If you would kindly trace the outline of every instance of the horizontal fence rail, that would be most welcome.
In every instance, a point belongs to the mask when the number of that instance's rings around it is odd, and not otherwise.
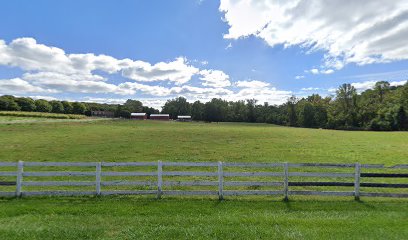
[[[408,164],[401,164],[389,167],[379,164],[358,164],[308,163],[256,163],[204,162],[58,162],[26,162],[20,161],[16,163],[10,162],[0,162],[0,196],[15,197],[42,195],[59,195],[63,196],[86,195],[113,195],[117,194],[132,195],[155,195],[158,199],[165,195],[214,195],[221,199],[225,196],[262,195],[280,195],[286,199],[294,195],[347,196],[353,196],[357,200],[361,197],[381,197],[408,198],[408,191],[404,192],[400,189],[408,189],[408,177]],[[13,191],[2,191],[3,188],[14,188]],[[118,187],[128,187],[132,189],[111,189]],[[395,191],[380,192],[381,188]],[[362,192],[361,188],[375,190]],[[75,186],[78,190],[66,190]],[[212,188],[202,191],[202,187]],[[67,168],[76,168],[70,172]],[[381,182],[377,179],[384,180],[388,182]]]

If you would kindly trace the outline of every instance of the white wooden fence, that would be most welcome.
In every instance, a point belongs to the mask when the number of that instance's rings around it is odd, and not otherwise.
[[[334,164],[312,163],[248,163],[210,162],[69,162],[27,162],[19,161],[18,163],[6,162],[0,162],[0,187],[11,188],[15,187],[15,191],[0,191],[0,196],[13,196],[17,197],[39,195],[101,195],[124,194],[147,194],[156,195],[158,199],[163,195],[216,195],[220,200],[227,196],[250,195],[281,195],[287,200],[290,195],[354,196],[356,200],[362,197],[385,197],[408,198],[408,192],[385,192],[359,191],[363,187],[377,190],[381,188],[408,189],[408,182],[402,183],[400,181],[408,178],[408,164],[396,165],[392,167],[386,167],[376,164]],[[120,186],[148,188],[148,189],[136,189],[115,190],[105,189],[114,186]],[[349,188],[342,191],[334,190],[303,190],[308,187],[319,188]],[[65,169],[57,171],[48,171],[53,167],[66,168],[79,167],[82,171],[69,171]],[[137,167],[151,168],[150,171],[121,171],[115,170],[121,168],[127,170]],[[362,179],[387,179],[386,183],[363,182]],[[87,177],[93,179],[85,181],[72,181],[72,177]],[[66,187],[81,187],[89,190],[67,191]],[[202,168],[206,171],[187,171],[192,168]],[[40,190],[26,191],[24,190],[31,187],[41,188]],[[213,190],[197,190],[196,188],[205,186]],[[43,190],[48,187],[58,188],[65,187],[64,189]],[[330,178],[336,181],[316,181]],[[111,180],[107,178],[118,178],[121,177],[127,179]],[[42,177],[47,178],[58,178],[50,180],[41,180]],[[177,180],[171,180],[172,176],[182,178]],[[266,190],[258,190],[264,187],[274,188]],[[69,181],[60,180],[69,176]],[[241,180],[228,180],[231,178],[238,178]],[[27,181],[31,178],[35,178],[36,181]],[[173,170],[181,167],[183,171]],[[265,178],[272,178],[275,180],[265,180]],[[145,180],[151,177],[155,180]],[[312,178],[314,181],[304,181]],[[335,169],[337,172],[327,171]],[[167,189],[172,187],[180,189]],[[132,180],[139,177],[138,181]],[[2,170],[8,167],[8,171]],[[392,182],[398,179],[398,183]],[[30,168],[37,168],[31,171]],[[83,171],[86,167],[88,171]],[[226,188],[236,188],[231,190]]]

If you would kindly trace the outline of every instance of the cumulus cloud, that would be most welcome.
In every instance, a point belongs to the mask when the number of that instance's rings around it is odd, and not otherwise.
[[[315,91],[320,90],[320,88],[314,87],[309,87],[307,88],[301,88],[302,91]]]
[[[238,100],[255,99],[262,103],[267,102],[271,104],[281,104],[285,102],[292,94],[292,92],[279,90],[274,87],[264,87],[262,88],[245,88],[236,93],[226,97],[228,98],[226,99],[234,100],[234,101]]]
[[[255,80],[251,80],[247,81],[238,81],[234,84],[241,89],[239,91],[226,97],[227,99],[235,101],[238,100],[255,99],[262,103],[267,102],[271,104],[279,104],[283,103],[292,95],[292,91],[285,91],[279,90],[274,87],[270,87],[270,84],[266,82]]]
[[[23,75],[23,79],[31,82],[37,86],[55,90],[59,92],[87,93],[113,93],[125,95],[134,93],[134,91],[125,88],[121,88],[113,84],[108,83],[100,81],[101,77],[94,75],[70,75],[52,72],[41,72],[37,73],[26,73]]]
[[[218,70],[202,70],[198,73],[201,75],[200,80],[204,81],[203,82],[202,84],[203,86],[216,87],[227,87],[231,85],[229,78],[229,76],[222,71]]]
[[[138,61],[128,62],[126,67],[123,68],[122,73],[124,77],[139,81],[151,82],[154,81],[162,81],[167,80],[175,83],[179,85],[187,82],[191,80],[191,77],[199,72],[199,69],[193,66],[188,64],[187,59],[180,57],[174,61],[166,63],[162,62],[152,65],[149,63]]]
[[[365,81],[363,82],[356,82],[351,84],[356,90],[360,92],[364,91],[368,89],[373,89],[377,81]],[[403,85],[408,81],[404,80],[406,81],[394,81],[390,82],[390,86],[399,86]]]
[[[35,93],[45,93],[43,92],[54,93],[58,91],[43,88],[36,86],[35,86],[24,80],[20,78],[15,78],[11,79],[4,79],[0,80],[0,94],[14,94]]]
[[[264,88],[270,85],[269,83],[261,81],[256,80],[253,80],[249,81],[239,81],[234,84],[238,87],[245,88],[253,88],[257,89],[260,88]]]
[[[0,65],[6,65],[20,68],[27,71],[50,72],[72,75],[77,74],[83,76],[92,75],[93,71],[97,70],[111,74],[121,72],[124,77],[138,81],[170,81],[178,84],[182,84],[190,81],[192,76],[198,73],[200,69],[188,64],[187,58],[179,57],[173,61],[167,62],[160,62],[153,65],[147,62],[137,60],[125,59],[118,59],[105,55],[96,55],[91,53],[83,54],[68,54],[63,50],[56,47],[52,47],[37,43],[35,39],[31,38],[19,38],[12,41],[7,45],[4,40],[0,40]]]
[[[29,96],[36,96],[49,99],[54,99],[57,93],[94,94],[98,95],[75,100],[84,101],[92,101],[114,103],[121,103],[126,98],[136,98],[150,106],[159,107],[169,98],[184,96],[190,101],[197,100],[208,101],[214,98],[222,98],[230,100],[242,100],[255,98],[260,101],[275,104],[281,103],[289,96],[290,92],[277,90],[276,88],[269,87],[269,83],[258,81],[238,81],[233,85],[240,89],[234,91],[228,88],[232,86],[229,75],[221,70],[209,69],[201,69],[192,65],[185,57],[179,57],[172,61],[153,63],[137,60],[127,59],[119,59],[106,55],[98,55],[91,53],[67,53],[62,49],[38,43],[34,38],[19,38],[7,43],[0,39],[0,65],[14,67],[23,70],[23,74],[19,77],[11,79],[0,79],[0,94],[9,94]],[[201,86],[192,86],[190,82],[194,75],[201,81]],[[208,64],[206,61],[196,62],[202,66]],[[127,96],[118,98],[114,97],[116,95]],[[102,94],[110,94],[104,98]]]
[[[295,79],[300,80],[298,79],[303,79],[306,77],[303,75],[299,75],[295,76]]]
[[[336,69],[341,69],[345,64],[354,63],[360,65],[375,63],[380,63],[408,59],[408,48],[406,48],[406,40],[408,36],[408,0],[396,0],[384,2],[383,0],[373,0],[369,1],[361,0],[350,1],[336,0],[327,1],[323,0],[290,0],[284,1],[262,0],[222,0],[219,9],[225,14],[224,19],[230,25],[228,33],[223,36],[228,39],[236,39],[249,36],[255,36],[264,40],[271,46],[282,45],[286,47],[297,45],[312,51],[319,50],[325,51],[322,68],[323,73],[329,74]]]

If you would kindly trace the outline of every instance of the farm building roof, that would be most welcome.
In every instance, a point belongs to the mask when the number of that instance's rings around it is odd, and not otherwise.
[[[147,114],[145,113],[131,113],[131,116],[144,116]]]
[[[169,117],[169,114],[151,114],[150,117]]]
[[[178,116],[179,119],[190,119],[191,117],[192,116],[185,115],[183,116]]]

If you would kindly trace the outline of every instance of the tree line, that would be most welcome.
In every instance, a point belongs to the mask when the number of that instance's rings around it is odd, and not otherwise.
[[[190,103],[183,97],[168,100],[164,105],[161,112],[170,114],[170,118],[176,119],[180,115],[191,115],[193,120],[212,122],[247,122],[268,123],[298,127],[355,130],[376,130],[385,131],[408,130],[408,82],[402,86],[391,86],[389,82],[381,81],[375,84],[374,88],[358,93],[351,84],[342,84],[336,91],[335,95],[323,97],[318,94],[313,94],[307,97],[298,98],[294,96],[290,97],[284,104],[278,105],[260,104],[254,99],[243,101],[228,101],[217,98],[205,103],[200,101]],[[92,111],[100,110],[114,112],[115,117],[129,118],[131,112],[159,113],[159,110],[145,106],[140,101],[129,99],[123,104],[106,104],[79,102],[35,100],[28,98],[5,95],[0,97],[0,110],[19,111],[31,111],[90,115]]]
[[[61,113],[66,114],[78,114],[91,116],[92,111],[104,111],[113,112],[115,117],[130,118],[131,112],[145,112],[149,114],[161,112],[160,111],[151,107],[143,106],[141,101],[129,99],[123,104],[104,104],[88,102],[74,102],[53,100],[49,101],[42,99],[35,100],[27,97],[16,97],[9,95],[0,96],[0,110],[7,111],[16,111],[39,112]]]
[[[408,119],[407,115],[408,107],[408,82],[402,86],[391,86],[389,82],[381,81],[376,83],[373,89],[369,89],[360,93],[350,84],[343,84],[338,87],[334,96],[323,97],[318,94],[313,94],[307,97],[298,98],[294,96],[290,97],[285,103],[280,105],[258,104],[256,100],[252,99],[244,101],[227,101],[215,98],[210,101],[205,103],[198,101],[189,104],[186,99],[181,97],[167,101],[163,107],[162,112],[170,114],[171,118],[175,118],[179,115],[191,115],[194,120],[213,122],[249,122],[268,123],[298,127],[315,128],[341,129],[346,130],[372,130],[383,131],[408,130]]]

